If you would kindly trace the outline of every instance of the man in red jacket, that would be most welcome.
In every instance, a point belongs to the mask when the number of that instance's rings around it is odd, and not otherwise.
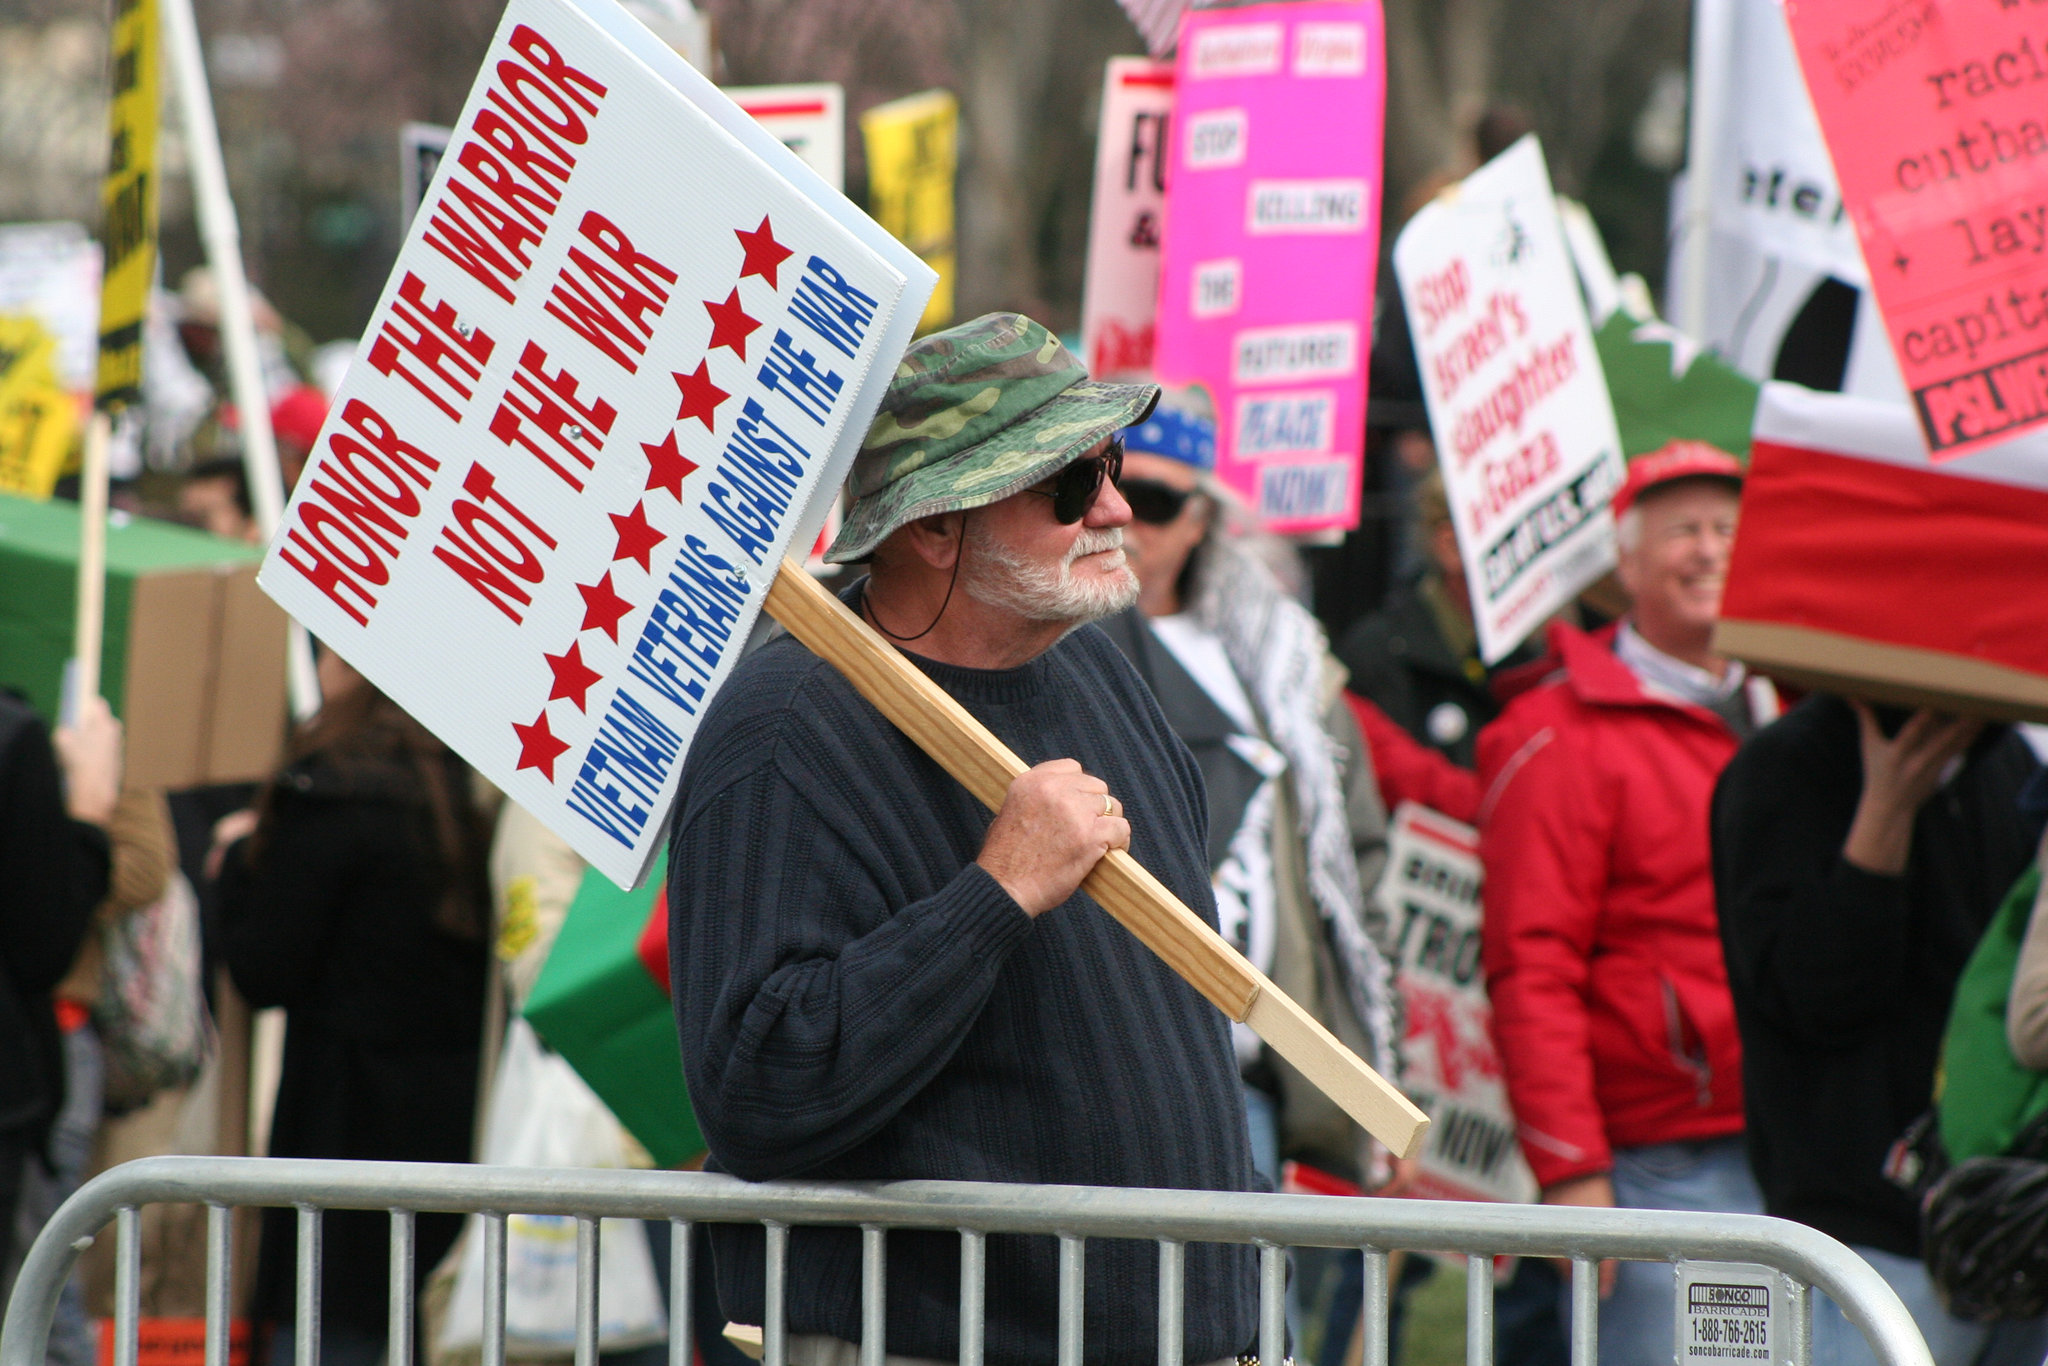
[[[1760,1213],[1761,1203],[1742,1148],[1741,1058],[1711,888],[1708,811],[1716,777],[1776,699],[1710,647],[1738,511],[1740,466],[1726,454],[1697,442],[1679,442],[1636,460],[1617,499],[1620,579],[1634,606],[1619,624],[1595,635],[1556,625],[1550,643],[1563,662],[1558,675],[1515,701],[1479,740],[1486,897],[1483,949],[1499,1049],[1524,1151],[1548,1203]],[[1658,1263],[1602,1267],[1601,1360],[1622,1366],[1672,1357],[1673,1271]]]

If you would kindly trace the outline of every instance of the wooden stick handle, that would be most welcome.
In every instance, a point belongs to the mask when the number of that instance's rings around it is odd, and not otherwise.
[[[87,427],[80,484],[80,540],[75,608],[74,653],[77,662],[74,703],[81,708],[87,699],[99,695],[105,600],[105,557],[109,474],[110,420],[104,412],[94,412]]]
[[[1245,1023],[1394,1154],[1406,1158],[1418,1152],[1430,1119],[1288,997],[1122,849],[1107,854],[1082,883],[1099,904],[1232,1020]],[[870,703],[992,810],[1000,808],[1012,780],[1026,769],[1022,761],[955,700],[794,562],[786,559],[766,598],[766,610],[801,642],[840,671]]]

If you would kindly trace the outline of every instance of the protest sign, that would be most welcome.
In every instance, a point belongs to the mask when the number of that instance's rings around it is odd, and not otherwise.
[[[1804,0],[1786,10],[1802,68],[1868,268],[1895,356],[1930,450],[1940,459],[1979,449],[2048,422],[2048,123],[2039,112],[2039,89],[2048,78],[2048,35],[2032,7],[1991,0]]]
[[[1083,355],[1091,375],[1100,376],[1152,370],[1159,285],[1160,251],[1169,129],[1173,98],[1173,65],[1140,58],[1116,57],[1107,62],[1099,129],[1082,309]]]
[[[57,338],[56,378],[65,388],[79,392],[91,391],[96,377],[101,250],[81,225],[70,221],[0,226],[0,314],[23,315],[37,320]]]
[[[725,93],[834,189],[844,188],[844,89],[836,83],[803,84],[750,87],[727,87]]]
[[[1533,136],[1524,138],[1415,216],[1399,236],[1394,254],[1455,529],[1470,585],[1481,657],[1494,664],[1614,563],[1613,521],[1607,504],[1625,476],[1615,419],[1539,147]]]
[[[1181,29],[1155,366],[1162,381],[1205,386],[1216,405],[1219,474],[1272,530],[1295,533],[1356,526],[1361,484],[1366,370],[1376,272],[1385,73],[1381,10],[1377,0],[1310,1],[1188,12]]]
[[[78,431],[78,404],[58,381],[56,361],[59,340],[34,317],[0,312],[0,492],[39,499],[51,496]]]
[[[141,399],[142,332],[155,266],[159,193],[155,173],[159,93],[157,0],[136,0],[117,9],[112,36],[112,91],[109,120],[109,159],[103,186],[103,264],[97,390],[98,404],[111,410]]]
[[[855,452],[932,281],[929,271],[610,0],[512,0],[263,569],[261,584],[329,645],[616,883],[636,884],[656,849],[700,706],[728,674],[788,544],[808,545]],[[654,156],[683,173],[648,174]]]
[[[947,326],[954,318],[954,283],[957,273],[955,233],[955,179],[957,167],[958,104],[949,91],[933,90],[875,106],[860,117],[867,160],[870,208],[877,221],[937,273],[939,282],[926,308],[919,328],[929,330]]]
[[[453,130],[443,126],[420,122],[406,122],[400,128],[400,222],[409,229],[438,172],[439,164],[450,142]]]
[[[1386,918],[1385,940],[1394,944],[1394,965],[1404,1013],[1404,1083],[1411,1097],[1432,1117],[1432,1130],[1418,1157],[1419,1173],[1414,1193],[1433,1198],[1531,1203],[1537,1194],[1534,1180],[1521,1154],[1491,1032],[1491,1012],[1480,967],[1481,892],[1483,877],[1476,830],[1426,808],[1405,801],[1396,811],[1389,832],[1387,870],[1375,892],[1376,911]]]
[[[1795,684],[1890,702],[2016,720],[2048,721],[2048,638],[2040,629],[2034,566],[2048,564],[2048,433],[2032,432],[1989,449],[1936,462],[1910,408],[1773,383],[1762,387],[1742,512],[1715,639],[1716,649]]]

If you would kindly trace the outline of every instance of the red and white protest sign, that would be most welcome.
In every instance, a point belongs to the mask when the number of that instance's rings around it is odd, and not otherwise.
[[[931,287],[932,274],[610,0],[512,0],[262,571],[260,583],[314,633],[615,882],[637,882],[656,849],[694,724],[736,659],[788,544],[808,545],[849,464]]]
[[[1539,145],[1533,136],[1524,138],[1415,215],[1396,242],[1394,254],[1459,547],[1470,580],[1480,654],[1495,663],[1615,562],[1610,499],[1625,475],[1615,418]]]
[[[1361,485],[1366,375],[1377,261],[1385,72],[1382,17],[1378,0],[1298,0],[1292,3],[1191,11],[1184,17],[1179,44],[1155,368],[1164,383],[1202,385],[1214,400],[1218,425],[1218,473],[1275,532],[1304,532],[1356,526]]]
[[[2048,634],[2040,629],[2039,591],[2048,561],[2048,433],[2031,432],[2001,445],[1938,462],[1930,457],[1909,408],[1774,383],[1764,386],[1758,407],[1742,515],[1717,628],[1716,648],[1796,683],[1888,701],[2011,719],[2048,720]]]
[[[1152,370],[1166,171],[1174,77],[1172,63],[1118,56],[1107,62],[1099,130],[1082,312],[1083,349],[1087,368],[1095,377]]]
[[[1404,802],[1396,811],[1390,830],[1387,870],[1374,894],[1378,912],[1386,917],[1405,1018],[1403,1087],[1434,1122],[1418,1160],[1420,1170],[1414,1194],[1433,1198],[1531,1203],[1538,1192],[1521,1152],[1491,1032],[1491,1013],[1480,965],[1482,869],[1477,830],[1421,806]]]
[[[2008,0],[1802,0],[1786,7],[1799,57],[1902,375],[1930,450],[1939,458],[1986,446],[2048,422],[2048,121],[2039,104],[2048,75],[2048,23],[2037,5]]]
[[[835,83],[811,83],[805,84],[724,88],[737,105],[785,145],[834,189],[843,189],[845,132],[843,87]]]

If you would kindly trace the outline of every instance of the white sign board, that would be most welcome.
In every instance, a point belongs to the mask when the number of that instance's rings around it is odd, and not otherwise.
[[[843,87],[835,83],[725,88],[729,97],[835,189],[843,189],[845,130]]]
[[[1481,657],[1495,663],[1614,563],[1613,522],[1608,506],[1625,473],[1613,412],[1539,144],[1526,136],[1412,218],[1393,250],[1455,528],[1470,584]]]
[[[1538,1190],[1520,1150],[1491,1031],[1491,1012],[1480,967],[1482,869],[1476,831],[1437,812],[1405,802],[1396,811],[1390,831],[1387,869],[1375,892],[1376,912],[1386,919],[1382,941],[1394,944],[1396,977],[1405,1016],[1403,1088],[1433,1122],[1419,1162],[1416,1194],[1435,1198],[1533,1203]]]
[[[1784,1278],[1771,1268],[1750,1264],[1683,1261],[1677,1264],[1675,1366],[1711,1366],[1729,1362],[1771,1363],[1784,1359],[1788,1349],[1790,1315]]]
[[[684,752],[705,703],[730,673],[787,545],[807,546],[842,479],[933,284],[932,274],[610,0],[512,0],[261,573],[260,583],[321,639],[617,883],[636,883],[661,843]]]
[[[82,225],[70,221],[0,226],[0,314],[22,314],[34,317],[58,337],[58,373],[66,388],[87,392],[93,387],[97,365],[102,258],[100,245],[91,239]]]
[[[1174,95],[1174,64],[1133,57],[1111,57],[1106,65],[1099,129],[1082,309],[1083,352],[1090,374],[1099,376],[1152,369],[1159,285],[1169,131]]]

